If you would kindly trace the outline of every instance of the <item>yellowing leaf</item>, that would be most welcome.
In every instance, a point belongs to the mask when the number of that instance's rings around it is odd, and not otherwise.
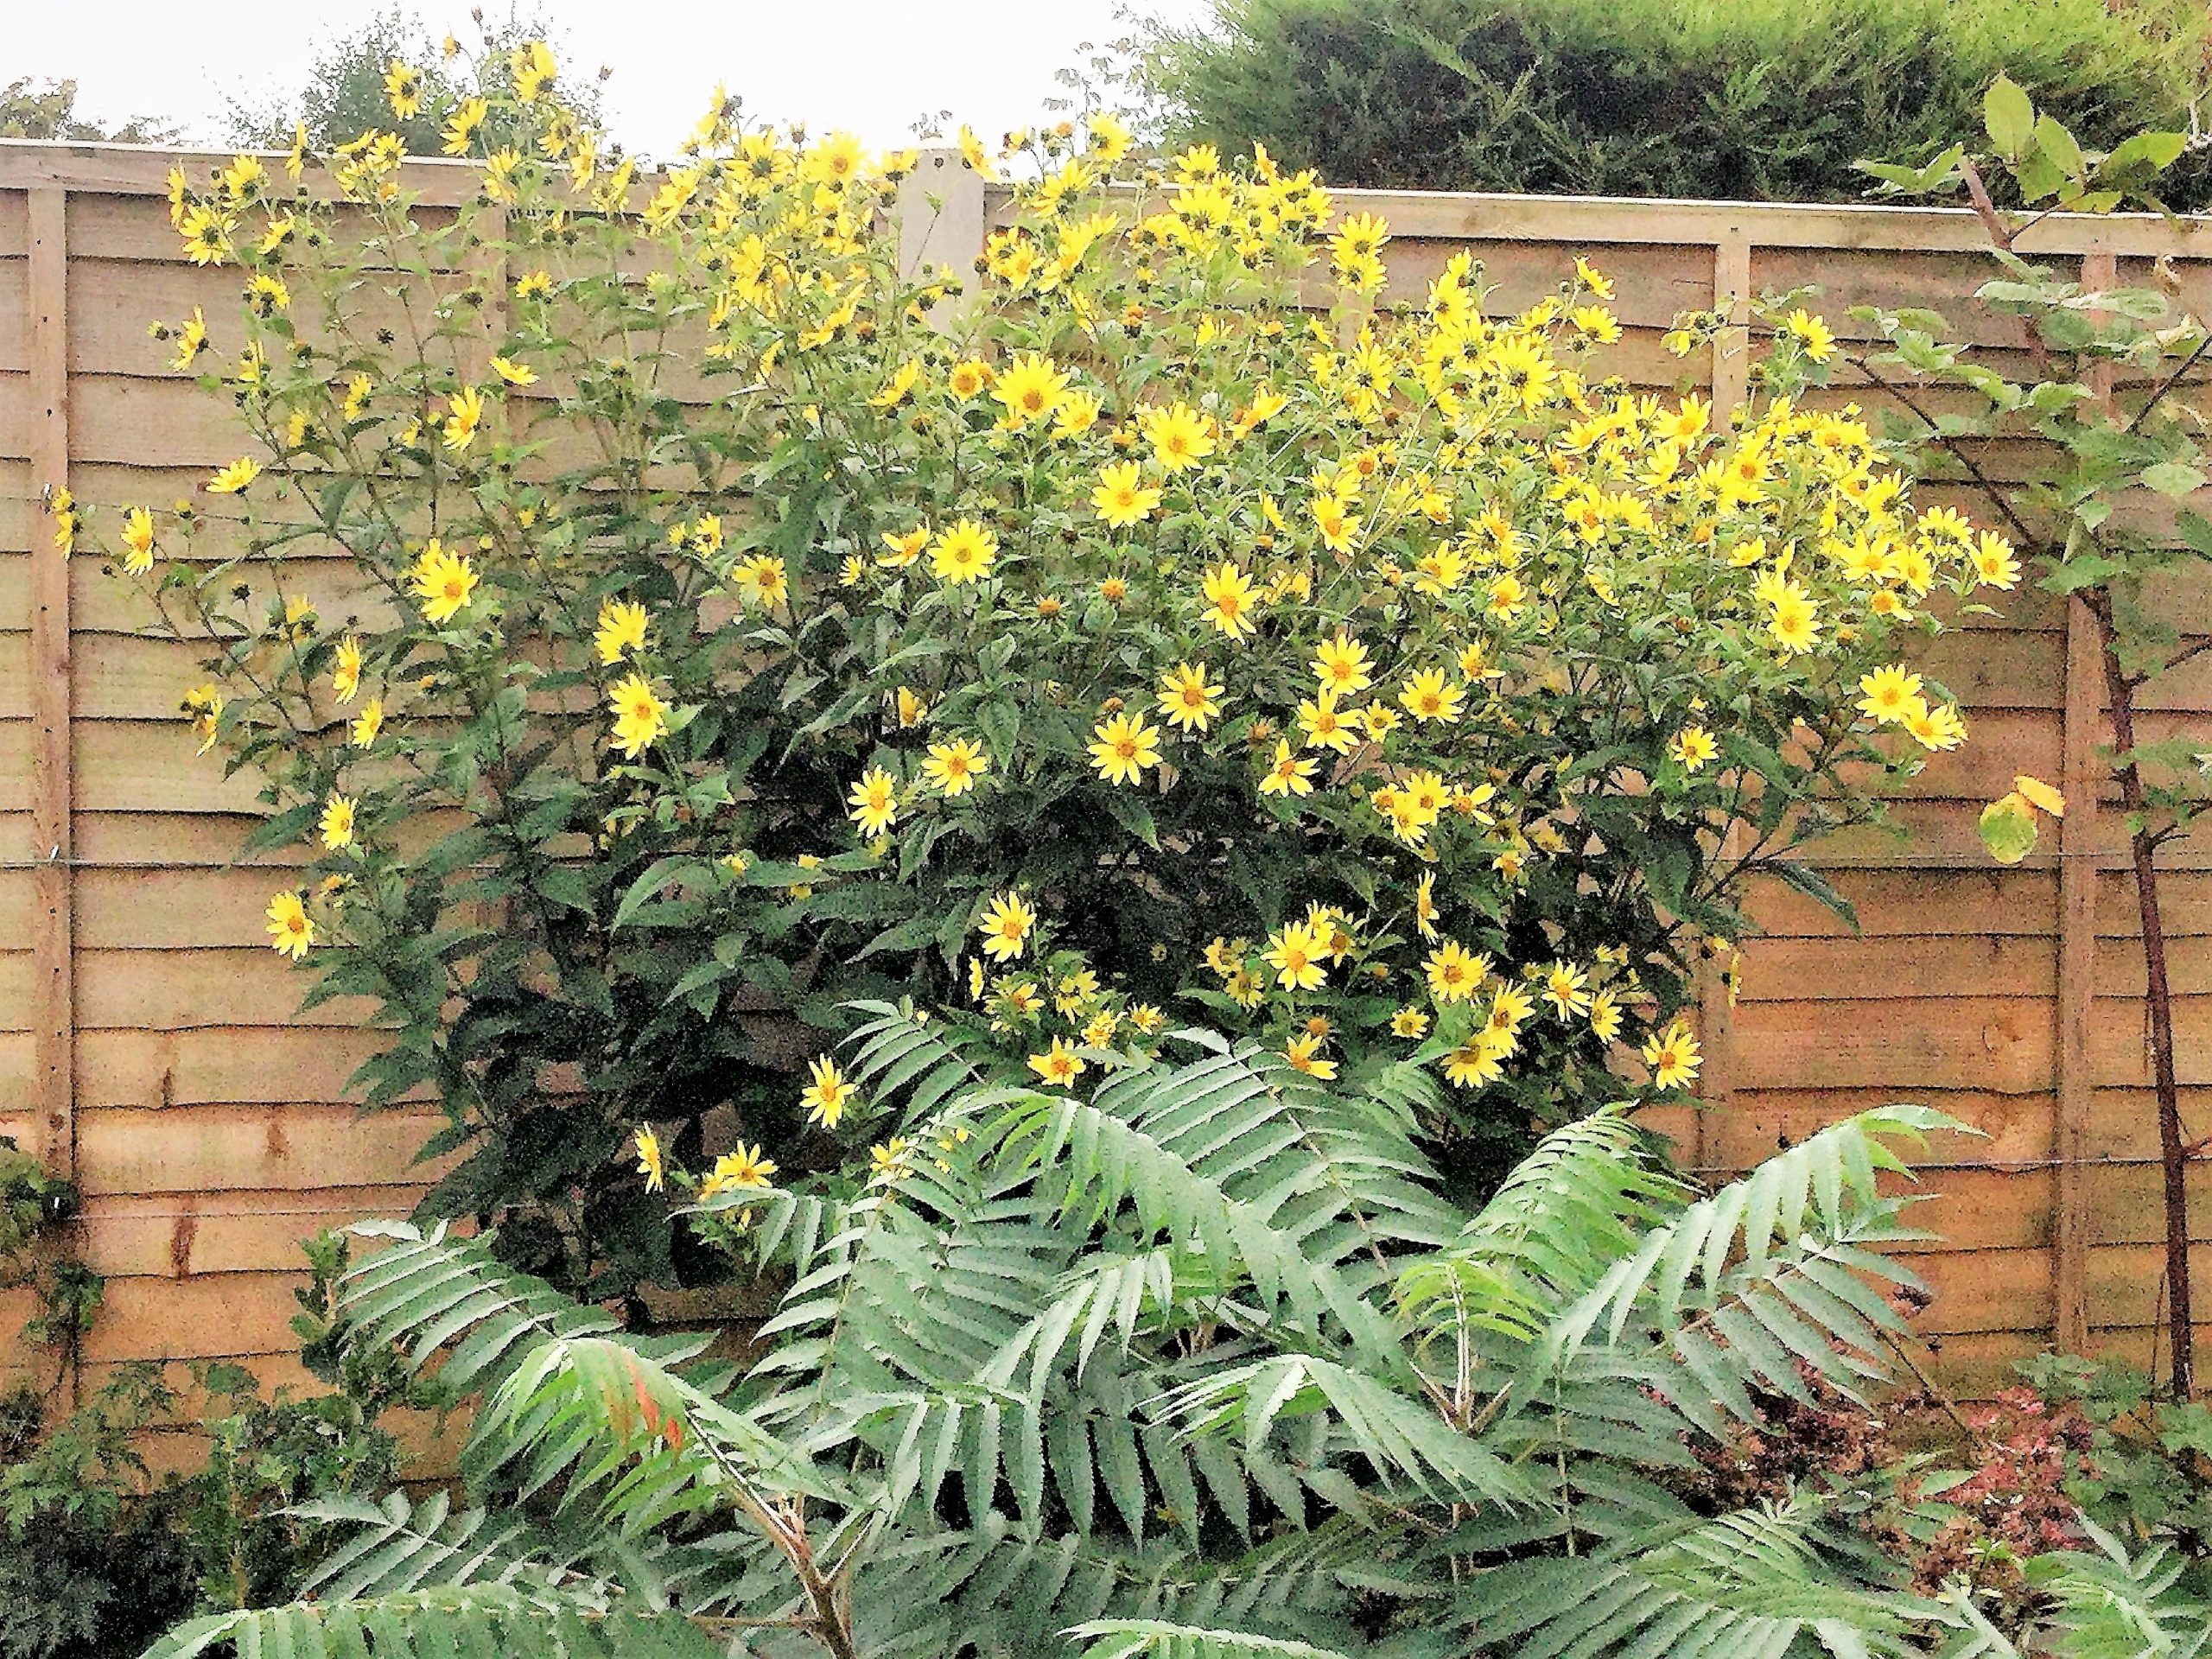
[[[2055,817],[2063,818],[2065,811],[2064,796],[2060,790],[2030,775],[2017,775],[2013,780],[2015,792],[2031,806]]]
[[[2033,851],[2038,837],[2034,815],[2027,801],[2017,793],[2011,793],[1986,807],[1979,819],[1980,833],[1991,855],[2001,864],[2017,865]]]

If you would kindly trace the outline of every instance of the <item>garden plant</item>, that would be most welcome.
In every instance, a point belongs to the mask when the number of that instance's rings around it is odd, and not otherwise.
[[[1108,1654],[2100,1653],[2195,1627],[2164,1543],[2080,1525],[2023,1539],[2011,1574],[1919,1582],[1904,1548],[1955,1523],[1916,1466],[1751,1483],[1732,1448],[1793,1404],[1823,1411],[1887,1373],[1912,1299],[1901,1153],[1948,1121],[1901,1105],[1838,1123],[1707,1196],[1674,1175],[1636,1109],[1686,1100],[1701,1059],[1688,1011],[1701,962],[1726,972],[1754,872],[1841,904],[1792,850],[1832,826],[1879,817],[1885,788],[1967,735],[1952,698],[1904,653],[2019,568],[2003,535],[1927,510],[1860,419],[1798,402],[1836,348],[1818,317],[1784,312],[1746,407],[1650,394],[1610,374],[1610,283],[1585,264],[1508,315],[1464,257],[1389,286],[1387,228],[1259,153],[1142,159],[1103,111],[960,162],[1004,180],[1007,207],[971,270],[902,268],[918,157],[745,126],[718,100],[675,167],[648,175],[603,148],[537,42],[513,47],[445,124],[468,183],[434,205],[388,133],[174,179],[175,222],[193,259],[239,276],[239,310],[157,324],[158,349],[238,412],[240,454],[182,503],[54,501],[64,545],[105,555],[207,663],[184,715],[270,809],[250,849],[293,859],[267,910],[272,946],[382,1013],[367,1100],[436,1099],[453,1173],[335,1288],[324,1337],[374,1394],[470,1408],[466,1498],[356,1496],[362,1465],[285,1514],[275,1552],[343,1533],[297,1599],[187,1624],[157,1654]],[[760,1285],[776,1312],[727,1342],[643,1330],[645,1287],[720,1278]],[[393,117],[414,117],[422,79],[392,66]]]

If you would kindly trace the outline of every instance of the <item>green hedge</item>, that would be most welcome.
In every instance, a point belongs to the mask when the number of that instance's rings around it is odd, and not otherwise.
[[[1185,137],[1242,148],[1259,140],[1288,164],[1315,167],[1338,185],[1755,200],[1849,200],[1865,194],[1859,158],[1916,162],[1980,132],[1980,97],[1996,74],[2006,73],[2087,143],[2106,147],[2145,125],[2182,129],[2205,77],[2208,26],[2201,10],[2168,0],[2110,7],[2102,0],[1217,0],[1217,19],[1205,30],[1163,31],[1149,46],[1141,74]],[[2174,206],[2212,200],[2204,157],[2192,155],[2175,172]]]

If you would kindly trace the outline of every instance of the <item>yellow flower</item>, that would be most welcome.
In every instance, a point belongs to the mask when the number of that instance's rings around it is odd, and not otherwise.
[[[834,1132],[849,1102],[855,1091],[853,1085],[842,1076],[831,1058],[824,1056],[814,1059],[810,1065],[810,1084],[802,1094],[802,1103],[809,1107],[808,1120]]]
[[[976,582],[989,571],[996,557],[998,544],[995,532],[965,518],[938,535],[930,550],[934,574],[949,585],[957,586]]]
[[[1325,748],[1340,754],[1348,753],[1358,744],[1358,733],[1349,717],[1337,709],[1333,697],[1325,690],[1314,699],[1300,702],[1296,715],[1305,738],[1305,747]]]
[[[1434,897],[1434,871],[1423,871],[1416,884],[1414,915],[1417,930],[1424,939],[1434,939],[1437,936],[1435,923],[1440,913]]]
[[[1823,321],[1801,308],[1792,311],[1782,322],[1781,331],[1798,342],[1808,358],[1816,363],[1825,363],[1834,354],[1834,337]]]
[[[789,594],[788,575],[784,559],[768,554],[757,554],[740,564],[733,574],[744,601],[768,609],[785,601]]]
[[[607,705],[615,720],[611,741],[628,759],[634,759],[665,732],[667,708],[642,674],[632,673],[616,683],[608,693]]]
[[[1669,743],[1669,752],[1687,772],[1695,772],[1718,755],[1718,744],[1713,734],[1703,727],[1694,724],[1682,728]]]
[[[634,1147],[638,1158],[638,1171],[645,1177],[646,1190],[650,1192],[664,1189],[665,1173],[663,1151],[656,1132],[650,1126],[643,1126],[634,1131]]]
[[[483,419],[485,406],[481,395],[472,386],[454,394],[448,401],[448,410],[442,427],[443,441],[448,448],[457,451],[467,448],[475,436]]]
[[[219,470],[209,479],[205,487],[210,494],[241,493],[258,477],[261,465],[250,457],[242,457]]]
[[[220,266],[234,251],[231,236],[233,223],[228,216],[206,203],[194,203],[186,210],[178,224],[186,254],[194,264]]]
[[[1919,702],[1923,682],[1918,675],[1907,672],[1902,664],[1891,664],[1876,670],[1861,677],[1859,688],[1862,695],[1858,707],[1865,716],[1883,724],[1901,723],[1909,709]]]
[[[143,575],[151,569],[154,561],[156,531],[151,512],[145,507],[132,507],[126,514],[120,538],[124,548],[124,568],[132,575]]]
[[[995,962],[1005,963],[1021,957],[1036,922],[1035,912],[1015,893],[1008,892],[995,897],[982,919],[978,929],[983,937],[982,950]]]
[[[509,65],[516,98],[525,105],[536,103],[555,79],[558,70],[552,54],[543,40],[534,40],[513,48],[509,55]]]
[[[603,599],[598,616],[594,643],[601,664],[613,665],[632,651],[642,651],[645,642],[647,616],[642,603]]]
[[[1068,374],[1056,367],[1046,355],[1033,353],[1016,358],[998,377],[992,394],[1006,408],[1007,423],[1017,429],[1052,416],[1067,391]]]
[[[1103,470],[1090,499],[1096,512],[1110,528],[1121,529],[1145,520],[1158,506],[1164,493],[1159,488],[1142,486],[1139,464],[1133,461],[1110,464]]]
[[[467,556],[450,554],[436,538],[429,540],[410,575],[412,593],[421,601],[424,618],[433,624],[444,624],[468,605],[479,579]]]
[[[918,378],[920,365],[918,359],[909,359],[899,365],[887,383],[868,400],[871,407],[881,410],[895,407],[909,395]]]
[[[1468,1001],[1477,993],[1491,966],[1486,958],[1470,953],[1455,940],[1448,940],[1426,957],[1422,967],[1431,995],[1440,1003],[1448,1004]]]
[[[1611,1044],[1618,1034],[1623,1024],[1622,1013],[1611,991],[1599,991],[1591,999],[1586,1015],[1592,1033],[1602,1042]]]
[[[1426,1035],[1430,1024],[1429,1015],[1424,1011],[1412,1007],[1404,1007],[1394,1013],[1389,1022],[1393,1034],[1402,1038],[1419,1039]]]
[[[1141,716],[1124,711],[1113,715],[1096,725],[1090,748],[1096,772],[1109,782],[1116,785],[1141,783],[1144,770],[1160,764],[1159,730],[1147,724]]]
[[[1226,562],[1206,571],[1201,586],[1209,607],[1203,613],[1204,618],[1234,641],[1256,632],[1255,613],[1257,603],[1251,581],[1234,563]]]
[[[1301,798],[1313,794],[1313,785],[1311,780],[1318,764],[1313,760],[1294,753],[1286,740],[1279,739],[1268,770],[1258,785],[1261,794]]]
[[[1456,1087],[1472,1087],[1495,1081],[1504,1074],[1500,1056],[1478,1033],[1476,1042],[1452,1051],[1446,1058],[1444,1069],[1446,1080]]]
[[[1942,704],[1931,709],[1916,698],[1914,706],[1908,709],[1902,722],[1907,733],[1925,748],[1944,752],[1955,748],[1963,742],[1967,733],[1964,722],[1954,706]]]
[[[1590,994],[1587,988],[1587,973],[1564,962],[1554,962],[1546,971],[1541,995],[1554,1007],[1562,1020],[1586,1012],[1590,1006]]]
[[[976,780],[991,769],[991,757],[984,753],[982,747],[963,737],[955,737],[950,743],[931,743],[929,759],[922,762],[922,775],[942,790],[947,801],[965,794],[976,786]]]
[[[493,356],[488,359],[488,366],[507,385],[518,387],[529,386],[537,383],[538,377],[536,372],[525,365],[503,356]]]
[[[443,128],[443,153],[449,156],[460,156],[467,153],[474,136],[488,114],[488,103],[483,97],[471,96],[462,100],[455,108]]]
[[[1098,110],[1086,118],[1090,152],[1109,167],[1128,154],[1133,137],[1128,128],[1109,112]]]
[[[412,120],[421,109],[423,92],[423,78],[421,71],[414,67],[396,60],[389,64],[383,81],[395,118],[403,122]]]
[[[2010,543],[1994,532],[1982,532],[1972,557],[1978,580],[1982,584],[2008,591],[2015,586],[2021,568]]]
[[[948,375],[947,385],[956,397],[966,402],[978,395],[989,385],[990,372],[988,365],[979,359],[967,359],[955,364]]]
[[[1096,394],[1082,388],[1073,388],[1063,397],[1056,409],[1053,427],[1053,437],[1063,441],[1080,437],[1095,425],[1102,410],[1102,401]]]
[[[1221,711],[1224,687],[1211,683],[1205,666],[1185,662],[1170,671],[1162,679],[1158,689],[1158,708],[1170,724],[1180,729],[1204,734]]]
[[[372,698],[352,723],[350,729],[351,742],[355,747],[366,748],[371,747],[380,731],[384,718],[384,707],[381,698]]]
[[[1312,670],[1322,688],[1334,697],[1350,698],[1370,685],[1368,655],[1363,645],[1340,632],[1318,646]]]
[[[1317,1057],[1324,1039],[1319,1034],[1307,1033],[1292,1040],[1284,1050],[1284,1057],[1294,1069],[1321,1080],[1333,1079],[1337,1075],[1337,1063]]]
[[[1328,940],[1306,923],[1301,922],[1287,925],[1271,936],[1262,957],[1276,972],[1278,988],[1289,990],[1313,990],[1325,983],[1325,971],[1322,960],[1328,953]]]
[[[1665,1091],[1693,1083],[1702,1063],[1698,1043],[1683,1020],[1677,1019],[1662,1033],[1654,1035],[1641,1047],[1642,1058],[1652,1069],[1654,1086]]]
[[[320,818],[320,830],[322,842],[327,849],[336,850],[353,845],[357,802],[348,797],[334,793],[327,800]]]
[[[904,569],[917,562],[931,540],[927,527],[923,525],[904,535],[886,531],[881,537],[887,550],[876,556],[877,563],[886,569]]]
[[[1046,1053],[1030,1055],[1027,1065],[1047,1084],[1063,1088],[1071,1085],[1087,1069],[1086,1064],[1063,1038],[1055,1037]]]
[[[1819,639],[1818,602],[1796,584],[1785,579],[1776,586],[1770,601],[1770,632],[1788,653],[1808,652]]]
[[[1420,671],[1402,685],[1398,701],[1417,721],[1455,723],[1460,717],[1464,698],[1464,687],[1448,682],[1443,670],[1434,668]]]
[[[180,372],[188,370],[208,345],[208,334],[202,308],[195,307],[192,317],[178,327],[177,349],[170,361],[170,367]]]
[[[1192,410],[1180,401],[1166,410],[1153,409],[1147,411],[1140,421],[1156,462],[1169,473],[1195,468],[1216,449],[1215,425],[1211,416]]]
[[[847,798],[849,816],[863,833],[873,836],[884,832],[899,817],[895,778],[886,769],[875,767],[868,769],[853,787]]]
[[[282,892],[274,896],[264,912],[272,948],[296,961],[302,959],[315,940],[315,926],[306,912],[301,894],[296,892]]]
[[[772,1187],[779,1166],[764,1156],[765,1148],[740,1142],[734,1151],[718,1157],[713,1170],[700,1185],[700,1198],[711,1198],[726,1192],[740,1190],[766,1190]]]

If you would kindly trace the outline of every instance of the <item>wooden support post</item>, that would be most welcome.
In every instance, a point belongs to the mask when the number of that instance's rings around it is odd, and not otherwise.
[[[899,229],[899,271],[909,279],[919,276],[928,268],[945,265],[960,276],[965,286],[963,297],[941,302],[931,310],[931,321],[941,327],[965,315],[981,291],[973,264],[984,247],[987,208],[985,180],[964,162],[958,149],[934,148],[921,151],[915,169],[899,182],[895,210]]]
[[[1713,308],[1729,324],[1716,334],[1712,349],[1711,374],[1713,425],[1723,429],[1748,395],[1750,301],[1751,279],[1751,244],[1747,235],[1732,225],[1729,234],[1714,246]]]
[[[37,1155],[51,1172],[75,1175],[73,810],[71,575],[67,554],[55,543],[51,518],[34,518],[31,543],[30,647],[35,884],[32,1103]],[[68,487],[69,464],[67,193],[61,188],[32,188],[28,194],[31,481],[35,491],[54,492]]]
[[[1701,1106],[1694,1115],[1693,1166],[1700,1170],[1731,1170],[1758,1160],[1736,1144],[1742,1136],[1730,1135],[1731,1059],[1729,1044],[1732,1018],[1723,965],[1715,960],[1700,963],[1699,983],[1699,1033],[1704,1063],[1697,1091]],[[1710,365],[1713,421],[1715,429],[1725,429],[1748,394],[1748,331],[1751,253],[1750,239],[1731,226],[1731,234],[1714,245],[1713,308],[1731,324],[1715,334]],[[1738,826],[1731,826],[1721,850],[1725,859],[1738,842]]]
[[[2087,1352],[2089,1338],[2087,1269],[2093,1241],[2094,1200],[2088,1163],[2094,1090],[2091,1050],[2094,975],[2098,796],[2103,772],[2096,757],[2104,702],[2105,670],[2101,628],[2088,605],[2077,595],[2068,601],[2062,762],[2067,813],[2060,830],[2056,1070],[2056,1094],[2051,1153],[2056,1172],[2051,1239],[2054,1341],[2065,1352]],[[2085,256],[2082,279],[2086,289],[2101,291],[2117,284],[2116,260],[2109,252]],[[2092,372],[2092,391],[2101,397],[2110,395],[2110,372],[2101,368]]]

